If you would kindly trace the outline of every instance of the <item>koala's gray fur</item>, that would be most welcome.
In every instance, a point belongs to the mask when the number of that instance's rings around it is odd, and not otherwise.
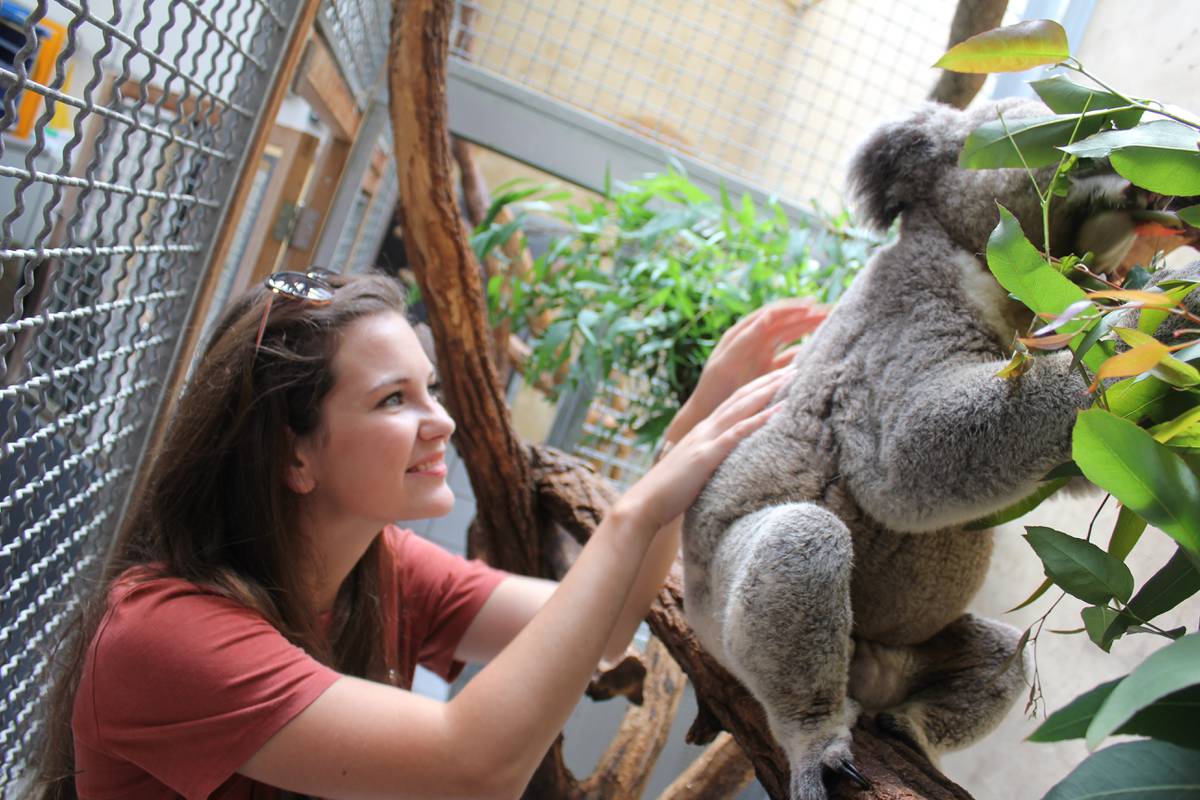
[[[1019,634],[1010,626],[963,613],[983,581],[992,549],[992,531],[966,532],[961,526],[1029,495],[1047,471],[1070,458],[1070,435],[1077,411],[1090,405],[1081,377],[1069,371],[1070,352],[1035,358],[1033,369],[1013,380],[995,377],[1010,357],[1014,331],[1025,331],[1031,319],[992,278],[982,255],[998,219],[997,201],[1013,212],[1034,244],[1041,246],[1041,211],[1024,170],[970,171],[956,166],[966,134],[997,113],[997,105],[968,113],[929,103],[905,120],[882,127],[862,145],[853,163],[851,179],[868,223],[883,229],[900,216],[899,239],[876,253],[828,319],[796,357],[797,377],[782,391],[784,408],[729,456],[688,513],[684,528],[685,602],[689,621],[704,646],[738,676],[765,707],[772,732],[789,757],[795,800],[823,800],[822,767],[837,767],[850,758],[849,730],[861,708],[930,754],[967,745],[997,725],[1024,686],[1023,658],[1012,658]],[[1053,212],[1052,247],[1072,251],[1087,218],[1127,202],[1126,184],[1104,176],[1080,182]],[[1005,118],[1049,113],[1038,104],[1005,104]]]

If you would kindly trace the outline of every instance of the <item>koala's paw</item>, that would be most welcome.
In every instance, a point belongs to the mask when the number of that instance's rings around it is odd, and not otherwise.
[[[843,713],[831,730],[827,725],[818,733],[809,732],[791,743],[786,749],[794,755],[791,761],[791,800],[826,800],[825,776],[841,775],[853,781],[865,789],[871,786],[870,782],[855,766],[851,751],[851,730],[859,713],[859,706],[852,700],[846,699]]]

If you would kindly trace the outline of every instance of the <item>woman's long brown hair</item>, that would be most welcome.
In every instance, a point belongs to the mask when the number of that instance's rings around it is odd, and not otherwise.
[[[257,286],[224,313],[180,400],[147,474],[136,492],[94,594],[84,602],[53,657],[56,679],[49,698],[41,763],[33,790],[41,798],[76,798],[71,712],[85,656],[103,613],[112,582],[133,565],[152,565],[159,574],[181,578],[205,586],[258,612],[291,641],[342,673],[384,679],[395,666],[384,662],[380,572],[388,555],[378,536],[346,580],[337,598],[328,636],[322,634],[305,579],[308,545],[299,534],[296,497],[283,480],[294,437],[318,429],[320,404],[335,382],[331,366],[343,331],[354,320],[382,312],[404,312],[404,295],[394,280],[383,276],[332,277],[334,302],[322,307],[275,297],[260,348],[254,344],[269,291]]]

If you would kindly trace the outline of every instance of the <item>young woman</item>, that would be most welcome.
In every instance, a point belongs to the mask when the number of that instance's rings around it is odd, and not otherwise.
[[[560,584],[502,573],[448,554],[393,525],[393,520],[443,516],[453,505],[443,455],[455,425],[434,397],[434,370],[406,320],[401,292],[388,277],[284,276],[250,292],[227,312],[194,373],[108,563],[53,697],[41,786],[44,797],[271,797],[278,789],[326,797],[517,797],[564,723],[601,658],[621,655],[678,550],[678,519],[729,450],[770,416],[769,401],[784,380],[778,346],[812,330],[824,314],[806,302],[779,303],[747,318],[723,337],[694,395],[667,431],[673,447],[611,510]],[[465,661],[490,662],[448,703],[407,692],[417,662],[451,678]]]

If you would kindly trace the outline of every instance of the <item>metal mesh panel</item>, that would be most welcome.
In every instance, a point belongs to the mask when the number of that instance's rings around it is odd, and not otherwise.
[[[105,548],[118,518],[218,224],[296,10],[296,0],[139,0],[135,2],[42,0],[2,32],[16,48],[0,56],[0,340],[0,586],[0,673],[5,697],[0,705],[0,795],[12,789],[38,735],[40,700],[47,688],[45,649],[59,637]]]
[[[323,0],[319,10],[319,21],[332,51],[341,68],[360,108],[366,108],[382,76],[387,57],[392,3],[388,0]]]
[[[631,0],[462,0],[459,30],[451,34],[454,55],[477,66],[607,120],[805,207],[814,196],[836,204],[847,149],[879,120],[907,109],[927,95],[938,77],[930,66],[944,50],[955,0],[876,2],[865,0],[670,0],[650,4]]]

